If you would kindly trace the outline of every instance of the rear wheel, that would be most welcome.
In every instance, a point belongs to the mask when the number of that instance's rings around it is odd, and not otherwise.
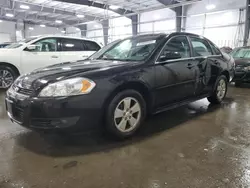
[[[141,125],[145,117],[146,113],[146,105],[144,100],[140,93],[134,90],[126,90],[119,93],[110,101],[106,115],[106,128],[108,132],[109,133],[118,138],[126,138],[132,136],[138,129]]]
[[[14,81],[18,76],[18,75],[11,67],[2,65],[0,67],[0,88],[4,88],[5,89],[9,88]]]
[[[222,75],[217,79],[214,90],[211,96],[207,98],[210,103],[215,104],[220,104],[222,102],[226,95],[228,86],[227,78],[223,75]]]

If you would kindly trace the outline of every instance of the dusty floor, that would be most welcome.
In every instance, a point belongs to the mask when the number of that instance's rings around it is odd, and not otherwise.
[[[250,187],[250,87],[240,88],[230,87],[228,97],[221,106],[211,106],[205,99],[192,104],[151,117],[147,121],[145,126],[141,133],[134,138],[123,142],[115,142],[98,135],[86,135],[74,138],[65,138],[49,135],[42,136],[11,123],[6,116],[3,99],[4,92],[1,93],[0,110],[0,188],[62,188],[66,187],[75,188],[149,188],[161,188],[165,187],[172,188],[201,188],[230,187],[234,188]]]

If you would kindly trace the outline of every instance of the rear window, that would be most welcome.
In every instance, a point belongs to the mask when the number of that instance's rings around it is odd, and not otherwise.
[[[96,43],[91,41],[84,41],[85,46],[85,50],[88,51],[99,51],[100,50],[100,46]]]

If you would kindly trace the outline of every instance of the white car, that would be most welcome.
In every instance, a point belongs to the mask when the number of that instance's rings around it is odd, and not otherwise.
[[[12,44],[5,48],[0,49],[0,88],[8,88],[19,75],[30,72],[38,68],[59,63],[71,61],[75,61],[85,59],[100,49],[102,47],[94,41],[86,39],[65,36],[47,35],[45,36],[41,36],[29,38]]]

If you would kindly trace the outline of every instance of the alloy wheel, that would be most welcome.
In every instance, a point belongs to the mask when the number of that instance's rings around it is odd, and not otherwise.
[[[6,88],[11,87],[9,86],[13,83],[14,79],[14,78],[11,72],[7,70],[0,70],[0,88]]]
[[[226,91],[226,83],[224,79],[221,79],[218,84],[217,89],[217,97],[221,100],[225,97]]]
[[[124,132],[129,132],[135,129],[140,121],[141,117],[141,108],[140,104],[135,98],[131,97],[126,97],[120,101],[115,109],[114,114],[114,119],[115,125],[119,131]]]

